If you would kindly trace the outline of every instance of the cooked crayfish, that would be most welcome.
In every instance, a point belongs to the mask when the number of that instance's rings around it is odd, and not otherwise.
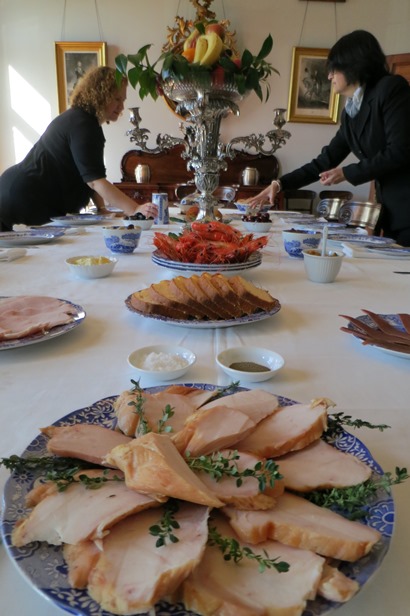
[[[205,222],[192,222],[190,230],[184,230],[179,236],[173,233],[165,234],[155,231],[153,243],[169,260],[191,263],[213,264],[236,263],[241,263],[246,261],[252,253],[266,246],[268,239],[267,235],[255,239],[252,234],[242,235],[239,231],[223,223],[217,221]]]

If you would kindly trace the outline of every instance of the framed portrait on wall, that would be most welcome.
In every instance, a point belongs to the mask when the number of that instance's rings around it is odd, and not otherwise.
[[[294,47],[293,51],[288,110],[288,122],[295,122],[336,124],[338,120],[339,104],[340,96],[334,93],[326,68],[328,49]]]
[[[55,45],[59,111],[60,113],[66,110],[69,106],[69,98],[76,84],[88,70],[95,67],[104,65],[106,61],[106,42],[56,42]]]

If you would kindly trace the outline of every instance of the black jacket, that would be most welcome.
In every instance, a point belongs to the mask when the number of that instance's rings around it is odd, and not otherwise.
[[[382,205],[382,224],[385,234],[396,237],[399,232],[407,229],[410,234],[410,86],[404,78],[398,75],[388,75],[380,79],[372,88],[366,87],[360,111],[355,118],[350,118],[343,110],[341,120],[341,126],[329,145],[323,148],[321,154],[311,162],[292,172],[284,175],[281,179],[283,189],[298,188],[317,181],[320,172],[340,166],[343,160],[352,152],[357,156],[359,162],[346,165],[343,169],[346,180],[355,186],[375,179],[377,199]]]

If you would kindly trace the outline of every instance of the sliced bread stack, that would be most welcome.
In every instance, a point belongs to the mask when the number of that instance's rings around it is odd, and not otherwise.
[[[266,291],[257,287],[250,282],[238,275],[229,278],[219,273],[213,274],[203,273],[199,275],[193,275],[189,277],[179,276],[171,280],[164,280],[132,294],[128,300],[131,308],[143,314],[156,315],[185,320],[220,320],[233,319],[263,311],[269,311],[280,307],[278,300],[274,298]]]

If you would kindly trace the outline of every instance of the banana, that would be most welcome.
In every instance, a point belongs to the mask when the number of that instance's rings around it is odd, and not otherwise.
[[[195,54],[193,62],[196,63],[201,63],[202,58],[204,57],[207,52],[208,48],[208,41],[206,35],[202,35],[198,37],[195,48]]]
[[[214,32],[209,33],[211,34],[207,34],[200,36],[197,42],[197,45],[202,38],[206,40],[207,44],[207,48],[206,52],[202,55],[199,61],[201,65],[206,66],[210,66],[214,64],[219,58],[223,49],[223,42],[219,35]]]
[[[195,28],[190,34],[185,41],[183,45],[183,50],[185,51],[190,48],[195,47],[196,41],[197,39],[200,35],[199,31]]]

